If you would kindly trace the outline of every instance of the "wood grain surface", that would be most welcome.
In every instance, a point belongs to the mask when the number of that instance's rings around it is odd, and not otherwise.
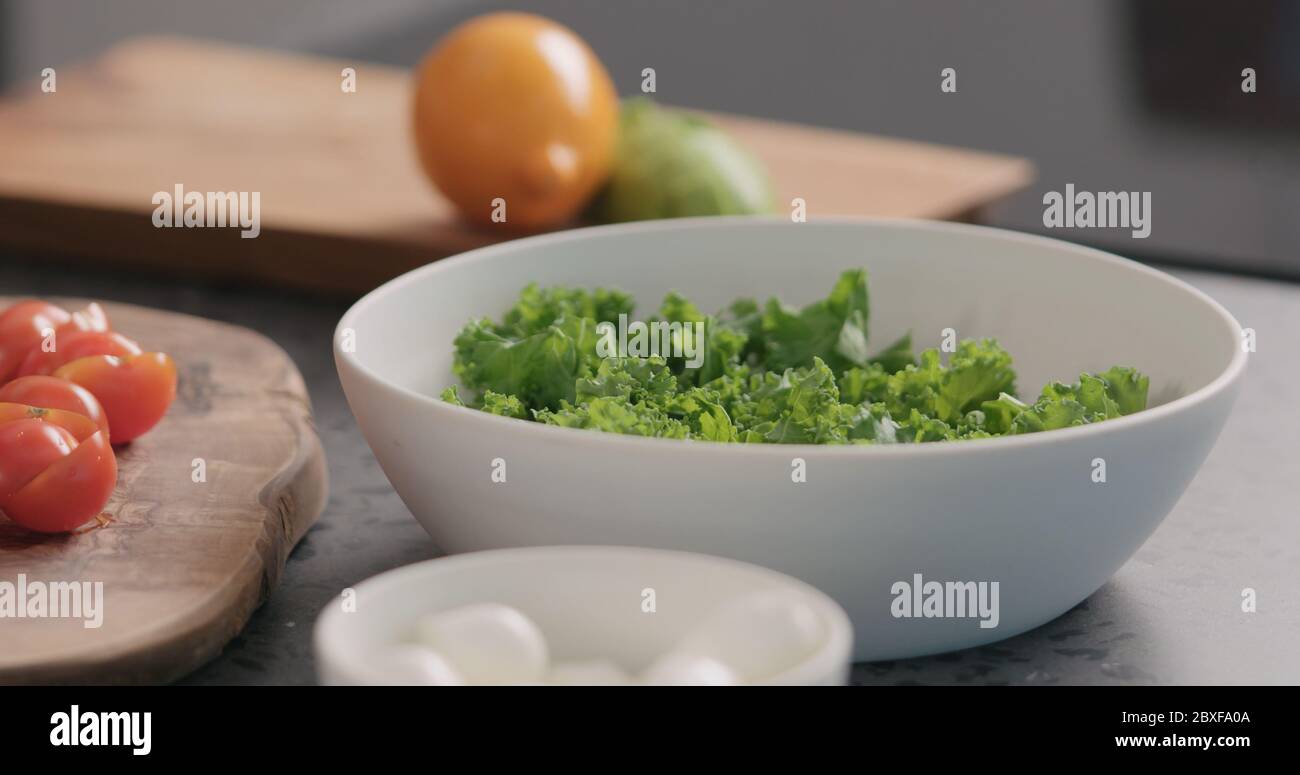
[[[57,68],[57,91],[44,94],[33,85],[0,101],[0,245],[70,258],[348,293],[363,292],[404,271],[440,257],[519,234],[502,228],[482,230],[463,224],[419,172],[409,134],[410,78],[405,71],[385,66],[305,57],[176,38],[141,38],[118,45],[95,61]],[[1033,168],[1023,159],[925,144],[732,116],[714,116],[769,166],[782,201],[804,197],[810,215],[857,214],[966,220],[984,206],[1028,184]],[[153,193],[173,190],[178,183],[188,191],[260,191],[262,231],[257,239],[241,239],[236,228],[153,228]],[[342,93],[339,76],[344,66],[357,69],[357,92]]]
[[[63,537],[31,533],[0,515],[0,581],[17,584],[19,573],[29,582],[103,582],[103,622],[100,628],[85,628],[81,619],[0,618],[0,683],[159,683],[177,678],[212,658],[237,634],[277,580],[291,549],[321,512],[328,494],[325,458],[312,421],[310,403],[301,376],[287,355],[268,339],[247,329],[179,314],[126,305],[107,304],[113,327],[147,347],[172,353],[180,371],[178,397],[163,421],[146,436],[118,450],[119,486],[106,509],[109,521]],[[195,482],[196,459],[206,466],[206,481]],[[0,297],[0,308],[14,300]]]

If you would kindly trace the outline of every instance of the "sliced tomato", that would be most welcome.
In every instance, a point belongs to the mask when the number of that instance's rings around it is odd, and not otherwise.
[[[15,403],[0,402],[0,424],[27,419],[38,419],[62,428],[70,433],[78,442],[82,442],[91,435],[101,430],[97,423],[87,416],[66,410],[44,408]]]
[[[79,444],[67,431],[39,419],[28,419],[0,425],[0,507],[14,522],[39,532],[53,533],[69,531],[83,524],[101,512],[111,496],[117,480],[117,466],[115,456],[104,432],[96,432]]]
[[[0,425],[0,503],[14,495],[40,473],[60,459],[70,454],[77,444],[71,433],[55,425],[36,419],[24,419]]]
[[[12,305],[0,315],[0,384],[11,378],[29,352],[40,345],[45,338],[57,332],[58,328],[70,322],[72,318],[68,312],[55,305],[40,300],[25,300]]]
[[[82,415],[90,419],[108,436],[110,428],[108,415],[100,403],[89,390],[67,380],[52,376],[32,375],[16,379],[0,388],[0,401],[47,409],[56,409]]]
[[[116,332],[92,330],[79,330],[53,337],[49,349],[42,345],[31,349],[14,376],[20,377],[30,375],[50,375],[63,365],[77,359],[97,355],[111,355],[123,357],[141,354],[141,348],[132,340]]]
[[[128,443],[144,434],[160,421],[175,397],[177,385],[177,371],[174,361],[164,353],[147,352],[129,356],[98,355],[77,359],[55,370],[54,377],[65,379],[88,390],[102,406],[107,417],[112,444]],[[0,400],[18,400],[6,397],[0,389]]]
[[[110,328],[107,316],[100,304],[92,302],[84,309],[71,313],[56,305],[45,301],[32,299],[17,302],[0,314],[0,385],[14,377],[24,360],[33,349],[38,349],[45,341],[57,342],[57,337],[79,331],[107,332]]]

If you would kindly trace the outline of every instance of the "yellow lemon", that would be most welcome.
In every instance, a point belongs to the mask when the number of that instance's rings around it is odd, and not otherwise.
[[[542,17],[520,13],[494,13],[472,19],[453,30],[428,54],[418,68],[414,105],[415,140],[422,166],[437,188],[470,220],[481,222],[501,221],[527,229],[559,224],[578,214],[607,176],[612,160],[618,121],[618,98],[607,71],[584,41],[568,28]]]

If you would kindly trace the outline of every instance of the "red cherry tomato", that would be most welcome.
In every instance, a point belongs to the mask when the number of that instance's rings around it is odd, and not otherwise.
[[[53,337],[51,349],[47,350],[44,345],[33,348],[28,354],[14,376],[20,377],[30,375],[50,375],[63,365],[79,358],[97,355],[111,355],[122,357],[141,354],[141,348],[132,340],[116,332],[81,330]]]
[[[77,331],[107,331],[109,326],[106,314],[99,304],[93,302],[83,310],[71,314],[56,305],[41,300],[25,300],[12,305],[0,315],[0,384],[12,378],[29,353],[53,335],[52,339],[56,341],[59,336]]]
[[[162,418],[176,396],[177,372],[173,360],[164,353],[146,352],[128,356],[99,355],[77,359],[66,364],[55,371],[54,376],[74,383],[88,390],[102,406],[107,417],[112,444],[122,444],[134,440],[148,431]],[[6,397],[0,389],[0,400],[20,400]]]
[[[61,308],[43,301],[25,300],[13,305],[0,315],[0,382],[6,381],[13,375],[29,352],[40,345],[43,339],[71,320],[71,315]]]
[[[63,410],[89,418],[108,438],[110,429],[108,416],[98,400],[87,389],[66,380],[51,376],[33,375],[16,379],[0,388],[0,401],[47,409]]]
[[[0,503],[13,496],[37,475],[60,459],[70,454],[77,444],[71,433],[55,425],[36,419],[26,419],[0,425]]]
[[[15,522],[35,531],[51,533],[72,530],[100,513],[116,485],[117,467],[115,457],[104,432],[96,431],[80,443],[68,430],[43,419],[29,418],[0,424],[0,509]]]
[[[97,423],[89,417],[72,411],[36,407],[17,403],[0,402],[0,424],[27,419],[38,419],[62,428],[70,433],[80,443],[93,434],[101,430]]]

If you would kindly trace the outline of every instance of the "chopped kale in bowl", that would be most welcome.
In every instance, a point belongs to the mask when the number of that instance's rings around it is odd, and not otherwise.
[[[1085,425],[1145,409],[1149,379],[1130,367],[1117,366],[1097,374],[1082,373],[1075,384],[1049,382],[1032,404],[1017,399],[1011,356],[992,339],[963,339],[945,359],[937,348],[914,355],[909,335],[870,355],[868,348],[868,299],[866,270],[843,272],[827,298],[795,311],[773,297],[764,304],[741,298],[717,315],[706,315],[682,295],[670,293],[653,319],[627,327],[634,300],[617,290],[527,286],[499,324],[485,318],[469,322],[455,339],[454,371],[472,398],[449,386],[442,399],[495,414],[554,425],[634,435],[722,442],[836,444],[900,443],[985,438]]]

